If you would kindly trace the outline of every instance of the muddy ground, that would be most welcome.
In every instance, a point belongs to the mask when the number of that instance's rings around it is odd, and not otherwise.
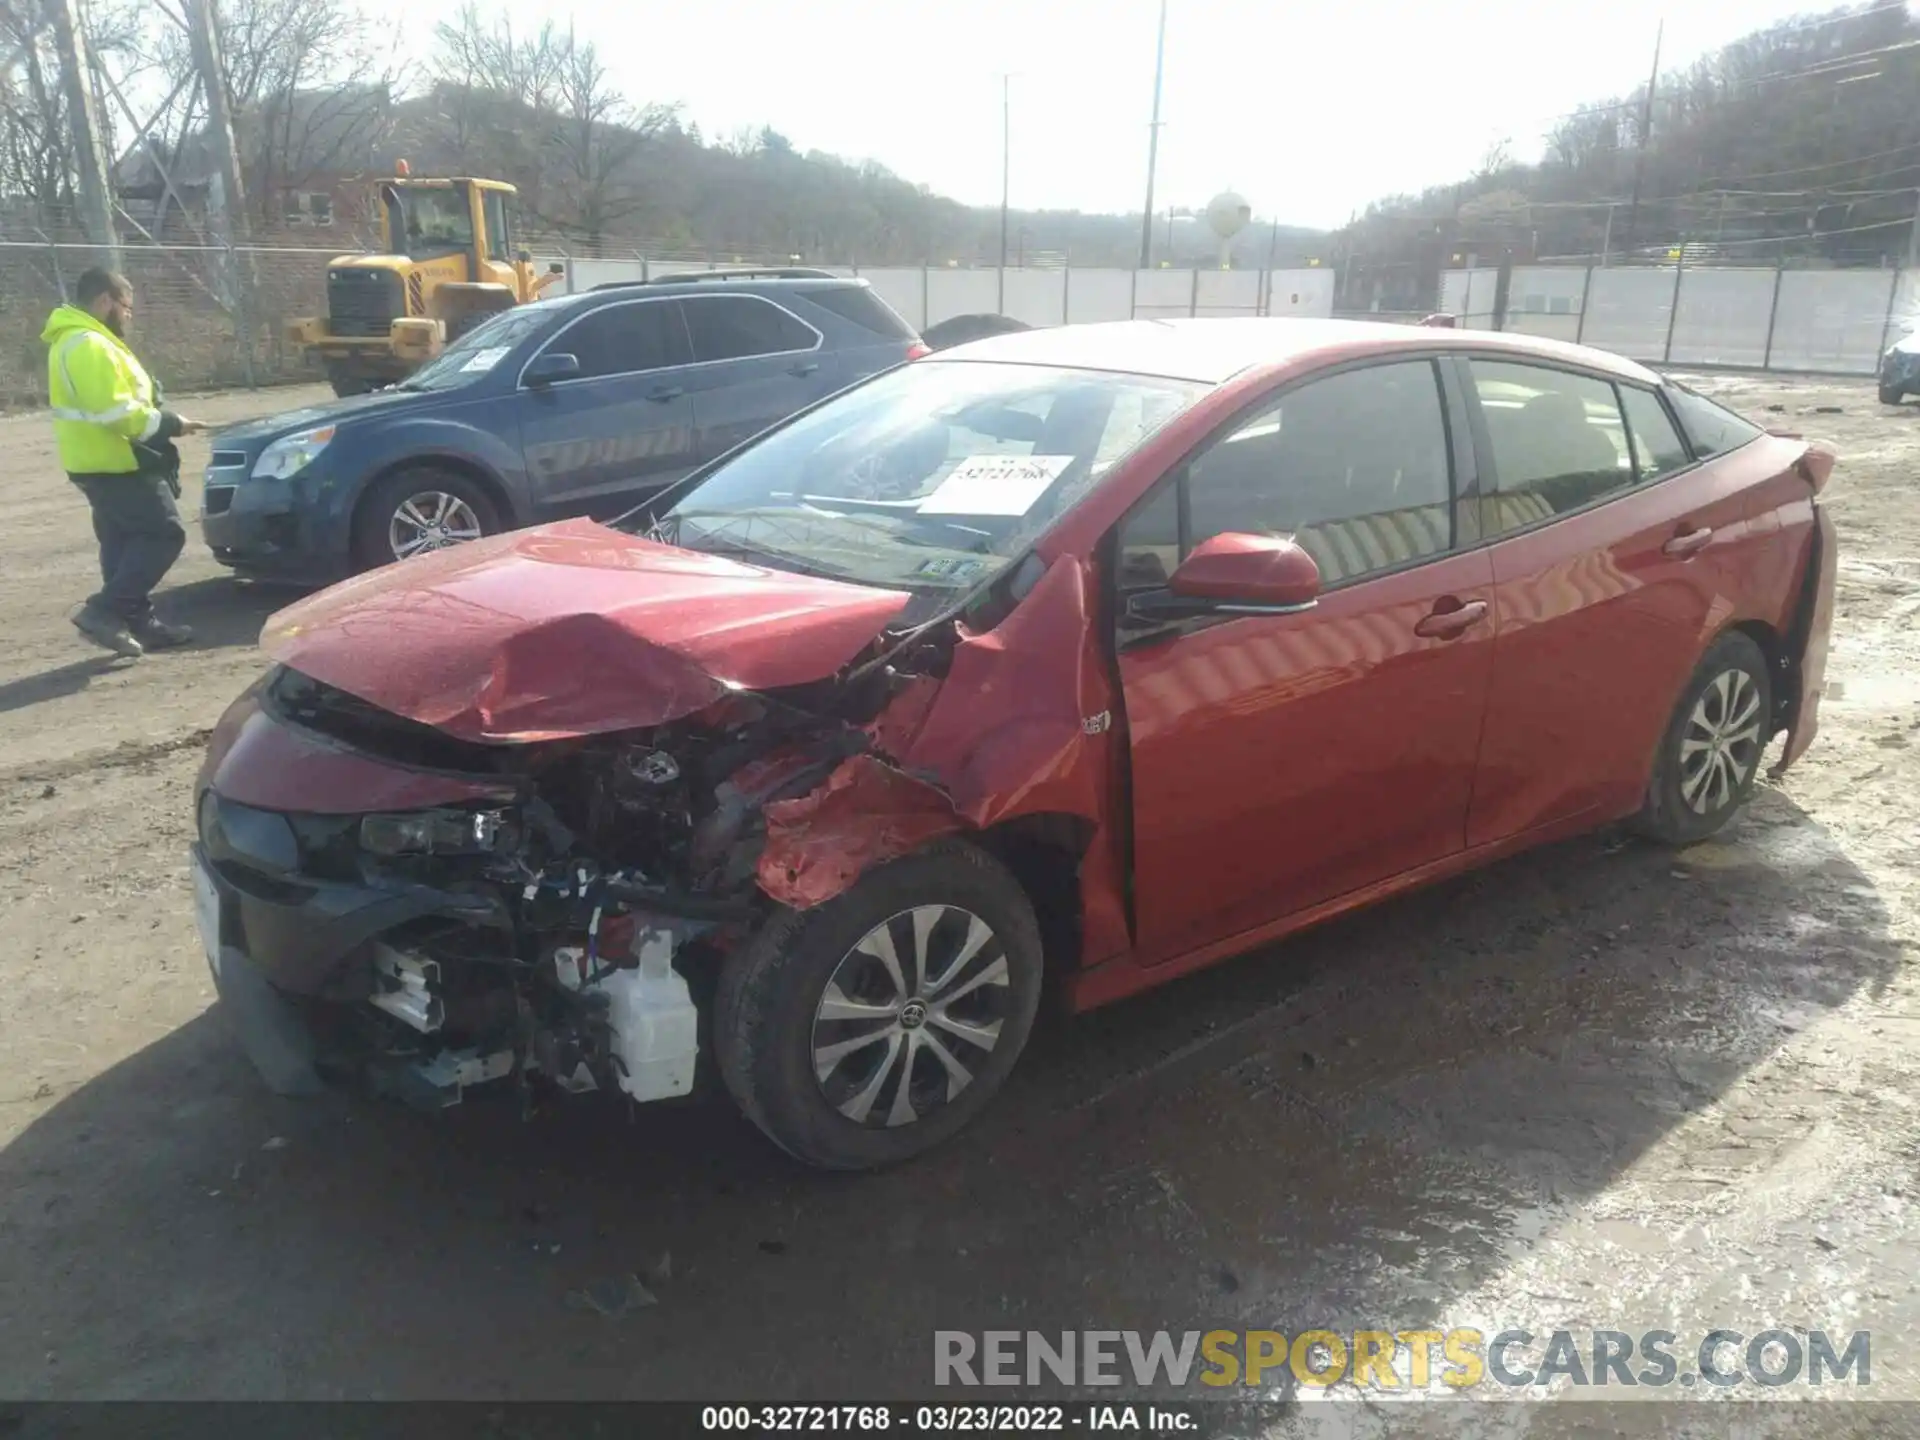
[[[84,505],[59,475],[43,418],[0,419],[0,1133],[0,1397],[909,1397],[929,1394],[934,1328],[1598,1328],[1873,1331],[1871,1394],[1920,1400],[1920,972],[1914,964],[1920,843],[1920,406],[1883,411],[1865,383],[1706,380],[1746,410],[1831,443],[1843,457],[1829,494],[1844,546],[1837,634],[1820,742],[1725,838],[1677,855],[1603,834],[1502,864],[1040,1035],[1007,1092],[972,1133],[920,1164],[875,1178],[821,1178],[785,1163],[720,1099],[624,1115],[590,1105],[530,1127],[505,1108],[474,1104],[440,1122],[351,1101],[287,1102],[266,1095],[224,1032],[191,920],[184,868],[190,782],[208,726],[259,666],[251,643],[282,595],[227,580],[194,540],[163,598],[203,636],[194,651],[116,665],[80,643],[67,620],[95,565]],[[658,1304],[616,1321],[568,1305],[569,1291],[636,1271],[654,1274]],[[208,397],[192,407],[217,420],[294,403],[286,393]]]

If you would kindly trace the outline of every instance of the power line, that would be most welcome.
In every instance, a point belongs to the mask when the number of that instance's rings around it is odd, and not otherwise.
[[[1920,39],[1907,39],[1888,45],[1828,58],[1801,69],[1767,72],[1760,75],[1729,80],[1723,83],[1723,93],[1783,81],[1831,73],[1886,55],[1920,48]],[[1572,111],[1526,120],[1512,128],[1539,128],[1543,130],[1558,122],[1635,110],[1645,104],[1644,94],[1629,99],[1585,105]]]
[[[1806,165],[1726,177],[1715,177],[1716,184],[1775,178],[1807,172],[1839,168],[1908,152],[1920,151],[1920,140],[1889,149],[1843,159],[1818,162]]]

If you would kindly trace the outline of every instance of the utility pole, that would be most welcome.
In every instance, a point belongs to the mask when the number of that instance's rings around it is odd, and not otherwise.
[[[80,185],[81,220],[89,242],[107,251],[106,262],[113,269],[119,265],[118,235],[104,138],[91,81],[92,68],[88,47],[75,0],[48,0],[58,49],[70,131],[74,138]]]
[[[1624,245],[1627,262],[1631,263],[1634,244],[1646,153],[1653,113],[1654,100],[1658,77],[1664,26],[1663,20],[1657,28],[1652,67],[1643,107],[1637,142]]]
[[[1167,10],[1167,0],[1161,0],[1160,6],[1148,158],[1146,198],[1144,203],[1139,269],[1151,268],[1152,235],[1158,139],[1161,126],[1161,102],[1164,68]]]
[[[209,199],[209,219],[216,243],[223,247],[226,262],[227,287],[243,375],[249,389],[255,384],[252,307],[254,277],[250,258],[234,249],[247,236],[245,190],[235,141],[214,0],[184,0],[192,52],[207,105],[208,121],[204,134],[214,153],[216,183]]]
[[[210,202],[210,218],[217,240],[229,246],[246,234],[245,196],[224,72],[214,0],[185,0],[193,58],[208,108],[207,142],[213,149],[220,194],[216,202]]]
[[[1000,308],[1004,311],[1005,271],[1008,260],[1010,193],[1010,75],[1003,72],[1003,181],[1000,214],[1000,234],[999,257],[1001,299]]]
[[[1917,200],[1915,214],[1910,230],[1906,267],[1911,270],[1920,270],[1920,200]]]

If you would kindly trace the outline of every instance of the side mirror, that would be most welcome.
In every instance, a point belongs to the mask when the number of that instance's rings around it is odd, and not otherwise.
[[[1164,590],[1138,592],[1128,598],[1128,612],[1141,620],[1157,622],[1209,615],[1289,614],[1311,608],[1316,603],[1322,581],[1316,562],[1290,539],[1227,532],[1212,537],[1195,547],[1170,577]]]
[[[539,356],[529,364],[523,376],[523,384],[529,388],[542,388],[558,382],[579,377],[581,370],[580,363],[575,355],[568,353],[556,353],[548,352]]]

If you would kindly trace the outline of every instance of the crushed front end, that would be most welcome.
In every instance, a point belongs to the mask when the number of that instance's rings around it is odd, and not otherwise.
[[[493,1082],[619,1092],[643,1102],[687,1093],[693,1086],[701,1014],[719,959],[755,925],[771,903],[755,882],[768,804],[811,792],[868,741],[861,728],[773,698],[738,692],[665,725],[572,739],[510,744],[472,743],[404,718],[281,666],[240,697],[218,726],[198,786],[193,868],[198,916],[218,989],[250,1056],[273,1089],[308,1094],[330,1080],[357,1083],[431,1109],[457,1103],[469,1086]]]

